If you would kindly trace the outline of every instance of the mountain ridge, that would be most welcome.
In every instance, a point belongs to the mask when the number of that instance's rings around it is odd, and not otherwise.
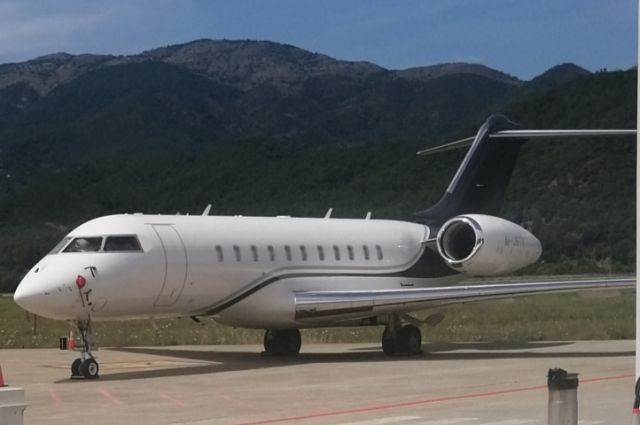
[[[453,74],[473,74],[518,86],[527,83],[503,72],[478,63],[446,63],[395,70],[385,68],[367,61],[349,61],[335,59],[323,54],[311,52],[291,45],[266,41],[244,40],[219,40],[203,39],[161,47],[130,55],[102,55],[89,53],[74,55],[64,52],[53,53],[22,62],[0,64],[0,89],[25,81],[42,97],[59,85],[69,82],[83,74],[101,67],[151,60],[166,62],[180,65],[220,82],[236,85],[245,90],[267,83],[285,87],[299,84],[309,78],[325,75],[348,75],[363,78],[378,73],[388,73],[400,78],[426,80]],[[531,81],[544,75],[547,71]]]

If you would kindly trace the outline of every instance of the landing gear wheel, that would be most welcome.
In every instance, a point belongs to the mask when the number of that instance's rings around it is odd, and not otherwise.
[[[282,342],[283,353],[289,355],[298,355],[301,347],[301,335],[299,329],[293,329],[284,331]]]
[[[382,346],[384,354],[388,356],[407,355],[414,355],[422,353],[422,343],[420,330],[415,325],[406,325],[401,328],[395,330],[395,332],[389,328],[385,328],[382,337]]]
[[[80,367],[82,363],[82,361],[79,357],[72,362],[71,367],[71,371],[72,377],[78,377],[82,376],[80,372]]]
[[[276,335],[277,331],[273,330],[266,330],[263,341],[264,343],[265,354],[272,355],[277,354],[278,348],[278,341]]]
[[[265,332],[264,341],[265,354],[270,355],[296,355],[299,353],[301,345],[301,336],[299,330],[295,329],[288,330],[268,330]]]
[[[396,354],[396,339],[392,332],[386,327],[382,336],[382,346],[384,354],[388,356],[392,356]]]
[[[92,358],[84,360],[80,366],[80,371],[82,375],[87,379],[94,379],[98,378],[99,366],[96,360]]]
[[[412,355],[420,354],[422,351],[422,347],[421,332],[416,326],[412,325],[405,325],[402,329],[400,333],[404,347],[406,350],[407,354]]]

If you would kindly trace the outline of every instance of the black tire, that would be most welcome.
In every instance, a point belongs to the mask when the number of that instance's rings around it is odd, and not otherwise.
[[[264,343],[265,353],[269,355],[296,355],[299,353],[301,346],[301,336],[299,330],[295,329],[291,329],[287,330],[266,330],[264,338]]]
[[[402,329],[401,336],[403,341],[403,345],[406,350],[407,354],[412,355],[420,354],[422,351],[422,342],[420,329],[413,325],[405,325]]]
[[[95,359],[89,358],[83,362],[80,366],[80,373],[87,379],[97,379],[99,376],[99,365]]]
[[[278,344],[277,331],[271,330],[266,330],[263,341],[265,353],[271,355],[278,354]]]
[[[301,335],[299,329],[292,329],[290,330],[280,331],[281,345],[280,343],[281,354],[288,355],[295,355],[299,354],[301,346]]]
[[[396,339],[394,334],[386,327],[382,336],[382,346],[384,354],[388,356],[394,356],[397,350],[396,343]]]
[[[72,362],[71,367],[71,376],[73,377],[77,377],[82,376],[80,371],[81,363],[82,365],[82,361],[79,357]]]

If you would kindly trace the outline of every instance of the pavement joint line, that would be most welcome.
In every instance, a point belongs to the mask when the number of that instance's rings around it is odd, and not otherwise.
[[[518,387],[509,389],[449,396],[426,399],[413,400],[404,402],[384,404],[340,410],[319,412],[303,415],[260,420],[247,422],[237,423],[233,425],[264,425],[321,418],[326,417],[372,412],[408,407],[419,405],[434,404],[450,401],[499,396],[523,392],[538,391],[543,389],[547,389],[547,384],[524,387]],[[619,375],[590,378],[581,380],[581,384],[595,383],[605,381],[617,380],[635,378],[634,374]]]

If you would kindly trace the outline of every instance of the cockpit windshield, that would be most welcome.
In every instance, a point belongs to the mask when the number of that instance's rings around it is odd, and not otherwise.
[[[130,252],[134,251],[138,252],[142,250],[137,238],[134,236],[108,236],[105,243],[104,247],[104,251]]]
[[[110,235],[108,236],[74,237],[65,237],[49,254],[56,254],[61,252],[66,253],[101,252],[144,252],[136,235]]]
[[[78,237],[73,240],[64,250],[65,253],[90,252],[96,252],[100,250],[102,243],[103,237]]]
[[[66,236],[50,251],[48,255],[51,255],[59,253],[69,242],[72,238],[73,237]]]

